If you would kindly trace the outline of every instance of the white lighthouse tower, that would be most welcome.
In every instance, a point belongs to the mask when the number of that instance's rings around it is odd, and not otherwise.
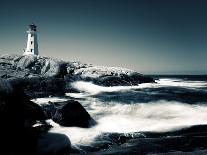
[[[28,55],[31,54],[35,55],[39,55],[38,48],[37,33],[37,26],[33,24],[29,25],[29,30],[26,32],[28,33],[27,46],[24,52],[24,55]]]

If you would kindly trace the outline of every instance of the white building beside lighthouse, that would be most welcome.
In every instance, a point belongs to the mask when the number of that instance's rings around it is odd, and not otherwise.
[[[29,30],[27,32],[28,36],[27,41],[27,46],[24,52],[24,55],[28,55],[31,54],[35,55],[39,55],[38,48],[37,33],[37,26],[33,24],[32,24],[30,25],[29,26]]]

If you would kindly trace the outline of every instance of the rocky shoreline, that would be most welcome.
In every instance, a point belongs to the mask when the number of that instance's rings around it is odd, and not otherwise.
[[[46,122],[49,119],[51,119],[62,126],[74,126],[87,128],[96,124],[94,120],[79,102],[73,100],[69,100],[65,102],[55,103],[50,102],[44,106],[40,106],[30,100],[29,96],[26,95],[21,87],[14,85],[6,80],[0,80],[0,112],[1,130],[0,135],[2,143],[2,147],[0,151],[1,154],[10,154],[14,155],[19,154],[43,155],[52,154],[57,155],[70,154],[71,150],[71,146],[70,141],[66,135],[55,133],[47,133],[52,126]],[[8,149],[12,147],[14,149]]]
[[[45,105],[40,106],[31,101],[29,97],[23,91],[23,89],[12,84],[6,80],[0,80],[0,110],[1,130],[0,134],[2,145],[0,152],[2,154],[18,154],[45,155],[50,154],[54,155],[75,154],[84,153],[72,147],[69,139],[65,134],[51,133],[47,132],[53,127],[45,121],[50,119],[59,124],[65,126],[75,126],[87,128],[97,123],[93,119],[79,102],[73,100],[69,100],[64,102],[50,102]],[[107,137],[105,143],[96,143],[87,148],[88,152],[84,152],[87,154],[112,154],[169,154],[182,154],[186,153],[191,154],[205,154],[207,146],[206,125],[199,125],[170,132],[156,133],[144,132],[123,134],[119,133],[106,133],[99,138]]]
[[[50,96],[59,96],[63,95],[67,92],[75,91],[70,88],[70,83],[76,81],[87,81],[104,86],[135,85],[147,82],[155,82],[152,78],[143,75],[131,70],[122,68],[93,66],[94,65],[84,64],[77,62],[67,62],[57,59],[46,57],[42,57],[34,55],[27,55],[23,56],[17,55],[4,55],[0,57],[0,105],[1,132],[1,139],[4,143],[0,153],[13,154],[30,154],[39,155],[54,154],[59,155],[71,153],[71,146],[70,141],[65,135],[59,134],[49,134],[48,131],[52,126],[45,122],[47,119],[51,119],[55,122],[63,126],[76,126],[85,128],[97,124],[79,102],[72,100],[60,103],[54,103],[50,102],[46,105],[41,107],[30,100],[32,98]],[[59,144],[55,143],[58,139]],[[13,141],[12,145],[9,141]],[[15,149],[8,149],[12,147]]]
[[[43,57],[34,55],[27,55],[23,56],[19,55],[2,55],[0,58],[0,79],[6,79],[12,83],[24,87],[26,93],[33,98],[36,97],[41,97],[53,95],[53,96],[58,95],[58,96],[66,94],[64,92],[72,91],[69,83],[76,81],[87,81],[92,82],[99,85],[106,86],[123,86],[137,85],[141,83],[145,83],[154,82],[153,78],[145,76],[132,70],[122,68],[114,67],[108,67],[94,66],[90,64],[83,64],[79,62],[67,62],[57,59],[47,57]]]
[[[155,133],[146,132],[122,134],[123,133],[105,133],[101,138],[106,137],[105,142],[92,144],[86,148],[87,152],[82,152],[71,145],[70,140],[65,134],[53,133],[47,132],[53,127],[46,122],[49,118],[61,126],[70,127],[90,128],[92,126],[96,125],[96,122],[79,102],[68,98],[68,100],[63,102],[49,102],[41,106],[31,101],[31,98],[51,96],[59,96],[63,95],[67,92],[77,91],[70,87],[70,82],[81,81],[86,81],[103,86],[131,86],[143,83],[155,82],[153,78],[147,77],[132,70],[112,67],[103,67],[86,64],[82,64],[78,62],[65,62],[61,60],[31,55],[26,56],[10,55],[0,56],[0,112],[1,130],[0,134],[2,146],[0,150],[0,154],[23,155],[48,155],[83,154],[81,153],[98,155],[101,154],[161,154],[206,154],[207,142],[206,129],[207,125],[199,125],[171,132]],[[101,137],[96,137],[97,140]]]

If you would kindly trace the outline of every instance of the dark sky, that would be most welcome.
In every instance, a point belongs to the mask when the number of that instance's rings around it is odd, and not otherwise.
[[[207,1],[203,0],[130,0],[40,0],[26,1],[20,0],[16,1],[6,0],[0,0],[0,54],[12,53],[21,54],[26,45],[28,24],[34,22],[38,27],[38,33],[40,55],[56,57],[66,60],[78,60],[82,62],[108,66],[118,66],[133,69],[146,74],[207,74]]]

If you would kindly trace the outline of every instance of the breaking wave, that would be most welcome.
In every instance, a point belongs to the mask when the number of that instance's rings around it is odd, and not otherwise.
[[[121,92],[125,94],[135,91],[135,95],[139,96],[140,91],[143,92],[144,89],[150,89],[155,88],[151,92],[151,98],[155,89],[160,88],[176,87],[176,92],[179,87],[181,92],[184,88],[193,91],[202,89],[206,92],[207,83],[204,81],[186,81],[182,79],[161,79],[156,81],[156,83],[148,83],[135,86],[120,86],[108,87],[100,86],[87,82],[80,81],[72,83],[72,86],[81,93],[67,93],[66,95],[74,98],[79,101],[96,121],[98,124],[90,128],[66,127],[62,127],[50,120],[47,121],[54,126],[49,132],[58,133],[62,133],[67,135],[71,141],[72,145],[83,145],[87,146],[95,142],[97,137],[106,133],[131,133],[147,131],[154,132],[162,132],[175,130],[194,125],[198,125],[207,124],[207,106],[206,93],[203,97],[206,104],[199,104],[199,97],[198,99],[198,103],[194,104],[188,104],[185,102],[181,102],[178,100],[167,100],[164,98],[159,97],[159,99],[154,101],[150,100],[149,102],[142,102],[136,99],[137,101],[130,104],[123,102],[119,102],[115,100],[106,100],[106,98],[101,99],[95,95],[105,93],[103,96],[110,95],[106,93],[113,93],[114,98],[119,98],[118,94]],[[55,98],[43,98],[45,99],[33,100],[40,104],[50,101],[56,102],[65,99]],[[165,96],[172,93],[167,91]],[[128,100],[133,100],[131,95]],[[127,94],[123,97],[127,98]],[[140,90],[139,93],[135,90]],[[177,97],[181,96],[174,96]]]
[[[57,124],[50,120],[49,122],[55,127],[49,132],[54,132],[63,133],[67,135],[70,139],[73,145],[87,145],[95,141],[95,138],[100,135],[106,133],[127,133],[147,131],[158,132],[162,132],[174,130],[195,125],[207,124],[207,106],[201,105],[191,105],[175,102],[160,101],[156,103],[140,104],[125,105],[116,103],[117,104],[112,104],[104,105],[104,103],[98,103],[94,102],[91,106],[93,108],[87,108],[93,110],[87,110],[97,122],[97,125],[88,129],[75,127],[61,127]]]
[[[187,81],[180,79],[159,79],[161,80],[156,80],[155,83],[146,83],[140,84],[136,86],[118,86],[108,87],[96,85],[90,82],[78,81],[71,84],[72,87],[82,92],[83,92],[94,95],[104,92],[116,92],[134,90],[138,89],[151,88],[170,87],[177,87],[193,89],[202,88],[206,88],[207,86],[207,82],[205,81]],[[70,95],[70,94],[71,93],[67,94]]]

